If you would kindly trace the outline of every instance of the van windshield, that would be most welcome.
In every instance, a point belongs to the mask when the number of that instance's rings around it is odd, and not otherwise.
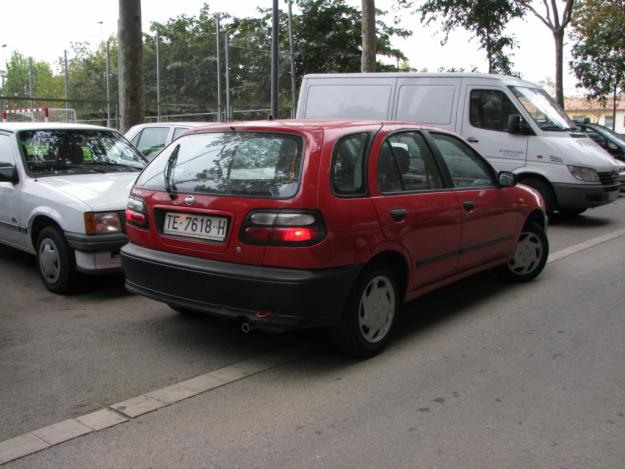
[[[566,115],[554,100],[542,89],[516,86],[511,88],[514,94],[539,127],[543,130],[550,131],[573,131],[577,128],[574,124]]]

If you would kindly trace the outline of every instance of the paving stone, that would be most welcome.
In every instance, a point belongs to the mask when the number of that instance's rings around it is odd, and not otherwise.
[[[166,404],[169,404],[183,400],[196,395],[197,392],[183,386],[178,383],[173,385],[169,386],[147,393],[146,396],[150,397]]]
[[[105,408],[76,418],[77,421],[96,431],[122,423],[127,422],[129,419],[112,410],[107,408]]]
[[[87,426],[73,419],[69,419],[34,431],[33,430],[32,434],[50,444],[53,445],[72,439],[85,434],[92,432],[93,430]]]
[[[139,416],[165,406],[165,404],[157,400],[145,395],[140,396],[109,406],[113,409],[131,418]]]
[[[195,392],[200,393],[222,386],[226,383],[210,374],[205,374],[180,383],[178,383],[182,386]]]
[[[44,449],[50,446],[49,444],[39,438],[29,433],[28,433],[0,442],[0,465],[8,462]]]

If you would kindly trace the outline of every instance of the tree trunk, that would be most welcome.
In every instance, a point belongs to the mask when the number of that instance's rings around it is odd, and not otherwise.
[[[553,35],[555,44],[556,58],[555,89],[556,95],[556,102],[564,109],[563,77],[563,49],[564,29],[560,28],[553,30]]]
[[[119,21],[118,26],[119,54],[119,102],[121,119],[119,131],[124,132],[134,125],[143,123],[144,119],[144,70],[141,16],[141,0],[119,0]]]
[[[362,0],[362,48],[361,71],[364,72],[376,72],[376,39],[375,16],[375,7],[374,0]]]
[[[612,117],[612,130],[615,131],[616,121],[617,98],[617,92],[619,84],[617,81],[614,86],[613,96]]]

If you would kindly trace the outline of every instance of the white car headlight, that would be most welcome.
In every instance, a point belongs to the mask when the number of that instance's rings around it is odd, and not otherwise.
[[[122,225],[118,212],[88,212],[84,214],[85,228],[86,233],[90,235],[113,233],[122,231]]]
[[[581,181],[586,182],[600,182],[599,176],[596,170],[589,168],[579,166],[567,165],[568,168],[573,177]]]

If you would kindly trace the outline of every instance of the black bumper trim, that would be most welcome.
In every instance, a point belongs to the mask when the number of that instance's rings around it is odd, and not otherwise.
[[[339,320],[351,288],[362,267],[361,265],[319,270],[289,269],[215,261],[153,250],[130,243],[121,249],[122,266],[126,277],[126,286],[128,290],[171,305],[248,322],[258,328],[275,332],[296,328],[334,325]],[[260,310],[273,312],[263,320],[255,315]]]
[[[574,184],[554,183],[553,186],[559,208],[573,210],[590,208],[607,204],[613,202],[618,197],[619,189],[619,184],[608,186],[597,185]]]
[[[74,249],[78,251],[90,253],[111,251],[115,252],[118,251],[128,242],[127,237],[124,233],[117,233],[98,235],[88,235],[77,233],[66,232],[65,235],[69,245]]]

